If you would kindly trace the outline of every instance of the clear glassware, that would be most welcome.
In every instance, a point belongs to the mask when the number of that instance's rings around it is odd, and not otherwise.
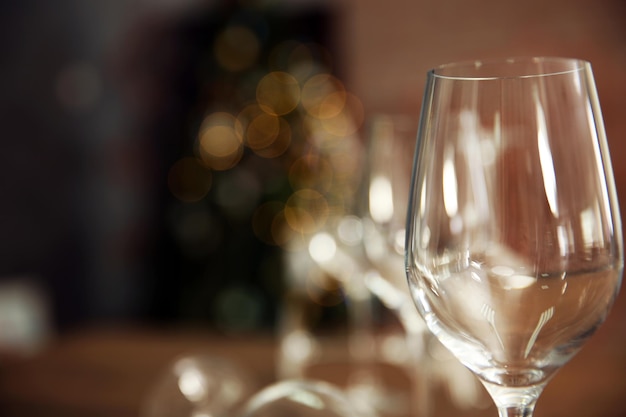
[[[324,381],[309,379],[290,379],[279,381],[264,388],[251,397],[244,405],[237,417],[291,417],[295,416],[306,417],[377,417],[369,408],[361,409],[358,404],[354,404],[343,390],[335,385]]]
[[[302,156],[290,171],[289,180],[294,191],[287,201],[284,209],[288,239],[284,245],[285,293],[281,304],[278,329],[277,372],[279,379],[309,378],[328,379],[323,370],[342,366],[346,371],[333,373],[346,381],[329,381],[341,384],[354,401],[392,417],[402,417],[404,410],[401,392],[389,390],[379,372],[371,293],[365,288],[361,220],[355,214],[354,208],[362,171],[363,148],[359,137],[355,136],[311,149]]]
[[[408,116],[400,115],[378,115],[373,117],[368,138],[368,159],[364,177],[361,213],[364,225],[364,237],[363,241],[366,255],[375,272],[370,274],[366,280],[369,289],[390,309],[395,312],[405,331],[410,334],[421,335],[425,327],[424,322],[415,310],[409,293],[406,287],[406,279],[404,271],[404,253],[406,218],[412,162],[412,153],[415,147],[416,128]]]
[[[164,370],[157,379],[144,399],[140,415],[143,417],[224,417],[233,416],[235,412],[257,389],[257,384],[247,372],[229,360],[221,357],[204,354],[189,354],[178,358]]]
[[[280,380],[289,379],[313,378],[341,385],[352,401],[387,417],[403,417],[409,414],[409,390],[389,386],[387,373],[381,369],[388,365],[380,355],[380,345],[375,308],[371,294],[365,286],[365,276],[367,266],[362,243],[363,237],[362,222],[347,205],[341,209],[335,208],[325,219],[324,224],[305,234],[285,253],[284,262],[287,281],[286,293],[281,305],[281,314],[278,327],[279,347],[277,354],[277,374]],[[298,208],[320,219],[320,210],[313,204],[307,204],[306,198]],[[401,360],[404,355],[396,355],[395,361]]]
[[[411,380],[412,402],[411,407],[418,416],[425,417],[431,414],[430,366],[426,350],[426,325],[416,310],[406,284],[406,276],[404,272],[404,247],[406,220],[413,151],[415,145],[417,125],[407,116],[399,114],[379,114],[372,117],[367,138],[367,158],[362,187],[359,212],[363,225],[363,247],[369,269],[364,276],[364,285],[387,307],[378,314],[384,330],[380,332],[396,338],[399,333],[404,340],[406,348],[405,359],[400,365],[405,368]]]
[[[604,321],[620,288],[623,266],[623,247],[620,215],[601,112],[590,64],[581,60],[561,58],[522,58],[449,64],[433,69],[428,74],[417,144],[408,219],[406,265],[409,284],[415,303],[429,328],[450,351],[479,378],[493,399],[501,416],[531,416],[538,397],[555,372],[569,360]]]
[[[416,141],[417,124],[408,114],[378,114],[372,118],[367,142],[368,148],[367,170],[365,170],[360,212],[364,228],[363,244],[370,270],[365,275],[366,286],[384,305],[388,314],[382,314],[382,320],[399,324],[406,342],[406,360],[402,363],[412,382],[412,413],[421,417],[433,416],[435,412],[435,391],[442,389],[447,391],[457,409],[472,408],[483,403],[480,388],[470,372],[459,364],[454,359],[429,332],[424,321],[415,308],[406,280],[404,264],[406,221],[413,157]]]

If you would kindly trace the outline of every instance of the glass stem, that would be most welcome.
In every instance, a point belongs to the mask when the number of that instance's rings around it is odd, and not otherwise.
[[[545,382],[537,385],[522,387],[515,387],[492,384],[481,380],[481,381],[494,401],[499,413],[499,417],[532,417],[535,405],[546,384]]]
[[[430,368],[431,364],[428,357],[426,342],[431,335],[427,331],[426,324],[419,316],[416,308],[411,299],[407,297],[397,308],[396,312],[406,333],[406,338],[413,367],[412,372],[412,376],[415,380],[413,386],[414,391],[412,396],[414,403],[414,410],[417,417],[432,417],[434,413],[433,407],[432,376],[430,373]]]
[[[498,411],[499,417],[532,417],[534,408],[534,403],[530,406],[506,407],[507,406],[502,407],[498,407]]]

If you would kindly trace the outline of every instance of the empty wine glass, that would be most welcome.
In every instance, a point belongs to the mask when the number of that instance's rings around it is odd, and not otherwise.
[[[257,389],[255,383],[248,373],[229,360],[211,355],[202,354],[198,355],[186,355],[176,359],[162,373],[157,379],[144,400],[141,412],[142,417],[222,417],[233,416],[234,411]]]
[[[376,417],[369,408],[361,409],[358,404],[353,404],[343,390],[332,384],[320,380],[294,379],[280,381],[265,387],[250,398],[244,405],[239,417],[291,417],[295,416],[304,417]]]
[[[623,247],[621,223],[609,153],[590,63],[581,60],[560,58],[523,58],[450,64],[433,69],[428,74],[419,131],[408,219],[406,262],[408,280],[415,303],[433,334],[482,381],[502,416],[531,416],[538,397],[555,372],[573,356],[605,319],[620,287],[623,267]]]

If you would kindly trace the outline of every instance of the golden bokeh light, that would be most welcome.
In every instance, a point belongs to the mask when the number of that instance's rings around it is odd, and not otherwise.
[[[268,146],[258,146],[262,143],[255,143],[254,147],[250,146],[255,153],[260,156],[266,158],[274,158],[280,156],[288,150],[291,143],[292,135],[290,124],[284,118],[278,118],[278,132],[271,142],[266,145]],[[248,132],[248,138],[251,139],[250,130]],[[252,126],[256,126],[253,122]]]
[[[231,126],[212,126],[204,131],[200,139],[202,150],[216,158],[224,158],[236,153],[240,144],[239,137]]]
[[[344,90],[340,90],[329,94],[321,100],[317,109],[317,117],[320,119],[329,119],[337,116],[342,113],[346,109],[346,105],[348,97],[348,93]]]
[[[236,118],[229,113],[221,112],[217,112],[211,114],[205,118],[201,126],[198,138],[198,151],[203,162],[209,167],[215,170],[223,170],[230,169],[238,163],[243,154],[243,147],[241,135],[239,133],[238,122]]]
[[[261,40],[251,29],[240,25],[230,25],[218,36],[214,45],[215,57],[222,68],[232,72],[242,71],[238,77],[241,81],[234,92],[226,91],[228,104],[225,108],[234,109],[235,113],[215,112],[206,116],[200,127],[196,143],[196,164],[207,172],[232,169],[240,162],[244,155],[265,158],[282,158],[276,167],[286,170],[285,174],[293,192],[286,200],[268,202],[256,207],[251,224],[255,235],[262,242],[288,251],[305,250],[310,236],[324,228],[330,215],[339,215],[347,210],[357,191],[355,177],[360,159],[359,150],[354,148],[363,119],[363,105],[357,97],[347,91],[342,81],[332,73],[332,56],[326,48],[314,42],[301,42],[295,39],[286,40],[269,51],[266,69],[256,65],[261,52]],[[196,198],[202,194],[198,191],[189,198]],[[319,295],[325,291],[320,287]]]
[[[363,123],[364,119],[364,111],[362,103],[358,97],[353,94],[345,92],[345,104],[339,113],[331,117],[323,118],[309,116],[307,119],[307,124],[312,131],[317,131],[321,130],[331,135],[313,135],[310,137],[316,140],[316,146],[322,146],[323,142],[327,140],[334,140],[357,134]]]
[[[257,61],[260,51],[260,42],[255,33],[246,27],[242,26],[229,26],[215,39],[214,49],[216,59],[220,66],[229,71],[241,71],[250,67]]]
[[[193,202],[201,200],[207,194],[211,187],[212,183],[212,175],[211,171],[204,167],[200,160],[194,157],[184,157],[175,162],[170,169],[168,173],[168,186],[171,193],[179,200],[183,202]]]
[[[288,179],[293,189],[303,189],[307,188],[314,189],[322,193],[327,192],[331,187],[333,179],[333,169],[328,160],[315,154],[309,154],[296,159],[290,166],[288,172]]]
[[[359,176],[363,161],[362,149],[357,149],[355,145],[345,151],[346,152],[338,152],[331,157],[331,162],[336,181],[347,184],[347,188],[351,186],[352,182],[358,181]]]
[[[342,112],[331,118],[321,120],[321,125],[324,130],[333,135],[340,137],[344,137],[356,133],[359,128],[359,126],[351,116],[348,112]]]
[[[317,191],[312,189],[303,189],[295,192],[289,197],[285,205],[285,219],[290,228],[299,233],[308,234],[312,233],[319,229],[325,224],[329,214],[329,205],[324,195]]]
[[[254,150],[262,149],[271,146],[278,136],[281,128],[281,119],[277,116],[266,113],[261,113],[254,118],[249,124],[246,130],[246,145]]]
[[[258,115],[263,114],[267,114],[259,106],[256,102],[243,106],[236,118],[235,129],[236,127],[237,132],[245,141],[246,131],[249,125]]]
[[[285,115],[293,111],[297,107],[300,100],[300,89],[298,81],[290,73],[279,71],[274,71],[263,77],[258,83],[256,93],[257,102],[263,111],[269,114],[278,116]]]
[[[257,104],[252,104],[244,107],[237,117],[236,129],[238,133],[243,138],[244,144],[256,154],[264,158],[274,158],[283,154],[290,148],[292,141],[292,131],[291,126],[284,118],[264,112]]]
[[[326,119],[337,115],[343,110],[346,104],[346,94],[344,85],[339,79],[330,74],[319,74],[312,77],[306,81],[302,88],[302,94],[301,101],[302,105],[308,114],[315,118],[321,118]]]

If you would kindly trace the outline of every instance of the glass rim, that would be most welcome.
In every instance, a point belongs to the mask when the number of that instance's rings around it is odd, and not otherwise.
[[[428,76],[437,79],[477,81],[486,80],[493,80],[516,79],[546,77],[573,73],[585,70],[590,65],[589,61],[577,58],[545,56],[524,56],[518,57],[467,60],[452,62],[444,64],[431,68],[428,72]],[[492,75],[471,75],[472,72],[477,73],[477,70],[487,66],[505,68],[509,69],[518,68],[518,73],[511,74],[506,73],[499,74],[496,72]],[[542,69],[542,65],[548,65],[551,69]],[[521,69],[528,68],[524,71]]]

